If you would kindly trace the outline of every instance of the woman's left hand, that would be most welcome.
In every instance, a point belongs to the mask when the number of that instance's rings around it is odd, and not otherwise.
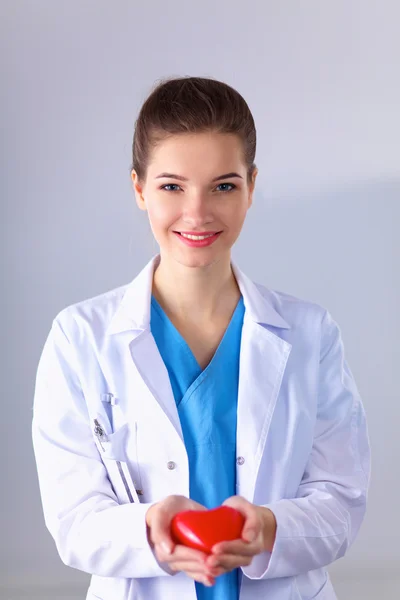
[[[249,502],[241,496],[234,496],[224,501],[222,505],[233,507],[243,514],[245,518],[241,539],[215,544],[212,549],[212,554],[208,556],[205,562],[209,569],[210,574],[214,577],[221,575],[240,567],[250,565],[254,556],[265,551],[272,552],[276,534],[277,526],[276,520],[273,512],[267,508],[255,505]]]

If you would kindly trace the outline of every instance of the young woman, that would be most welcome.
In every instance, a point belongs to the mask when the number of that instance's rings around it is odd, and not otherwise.
[[[254,600],[336,599],[326,566],[343,556],[356,537],[365,514],[370,468],[368,433],[362,401],[346,361],[339,327],[325,308],[253,282],[231,261],[231,248],[238,237],[253,199],[257,169],[255,165],[256,131],[251,113],[243,97],[228,85],[213,79],[187,77],[162,81],[151,93],[139,113],[134,134],[132,176],[137,205],[146,212],[160,251],[129,284],[63,309],[55,318],[39,362],[34,399],[33,439],[45,520],[63,563],[93,575],[86,599],[117,600]],[[237,508],[246,518],[241,539],[214,545],[211,555],[173,543],[170,533],[171,518],[180,511],[212,509],[223,504]]]

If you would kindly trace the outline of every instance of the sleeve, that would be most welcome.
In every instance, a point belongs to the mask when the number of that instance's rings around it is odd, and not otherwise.
[[[60,324],[55,319],[39,360],[36,378],[33,408],[32,437],[45,523],[56,544],[59,555],[64,564],[91,574],[107,577],[140,578],[172,575],[168,568],[157,561],[149,541],[145,515],[151,504],[119,504],[109,480],[92,435],[85,399],[79,381],[76,355]]]
[[[244,574],[251,579],[266,579],[293,576],[328,565],[343,556],[354,541],[364,518],[370,477],[370,445],[365,413],[355,382],[345,359],[340,329],[329,313],[325,311],[321,327],[321,346],[319,366],[318,409],[312,451],[295,499],[284,499],[265,505],[274,513],[277,523],[276,539],[271,553],[265,552],[254,557],[250,566],[242,568]]]

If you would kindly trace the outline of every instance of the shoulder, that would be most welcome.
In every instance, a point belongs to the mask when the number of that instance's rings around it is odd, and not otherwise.
[[[106,331],[122,300],[130,284],[128,283],[100,294],[77,302],[66,306],[56,314],[53,320],[53,324],[60,328],[67,337],[77,337],[86,335],[90,332],[91,336],[96,333],[96,337],[102,337]]]
[[[307,349],[318,350],[322,359],[328,354],[337,351],[344,353],[343,337],[341,327],[328,308],[314,301],[296,296],[282,291],[267,288],[259,283],[255,283],[259,291],[266,300],[285,321],[291,327],[281,336],[303,351]]]
[[[329,313],[326,307],[312,300],[304,298],[279,290],[268,288],[260,283],[254,282],[255,285],[260,293],[269,305],[287,322],[291,329],[307,327],[308,329],[312,325],[319,326]]]

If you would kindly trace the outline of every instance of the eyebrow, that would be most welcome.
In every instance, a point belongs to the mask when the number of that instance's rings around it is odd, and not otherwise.
[[[170,178],[179,180],[184,181],[188,181],[188,179],[182,176],[170,173],[166,173],[164,172],[155,177],[155,179],[162,178]],[[243,179],[244,178],[237,173],[233,172],[230,173],[224,174],[217,177],[212,180],[213,182],[218,181],[224,179],[236,177]]]

